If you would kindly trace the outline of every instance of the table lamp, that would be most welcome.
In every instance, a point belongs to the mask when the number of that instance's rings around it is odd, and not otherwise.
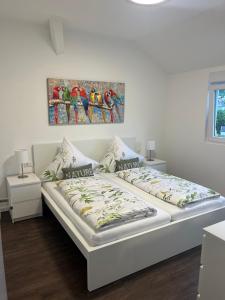
[[[155,141],[150,140],[148,141],[147,142],[146,148],[147,150],[147,154],[148,152],[147,156],[147,160],[150,161],[154,161],[154,159],[152,159],[152,151],[154,151],[156,147]]]
[[[28,176],[24,174],[24,164],[25,164],[29,162],[28,157],[28,151],[25,149],[20,149],[15,151],[16,158],[19,166],[19,173],[18,178],[24,178],[28,177]]]

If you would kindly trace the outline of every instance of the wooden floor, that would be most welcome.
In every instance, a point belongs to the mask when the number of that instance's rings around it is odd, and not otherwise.
[[[49,213],[44,217],[11,224],[8,213],[4,213],[2,217],[2,234],[4,258],[8,296],[9,300],[30,300],[49,299],[64,300],[89,299],[140,300],[144,299],[155,300],[196,300],[199,267],[200,261],[200,248],[196,248],[190,251],[146,269],[91,293],[86,290],[86,261],[54,217]]]

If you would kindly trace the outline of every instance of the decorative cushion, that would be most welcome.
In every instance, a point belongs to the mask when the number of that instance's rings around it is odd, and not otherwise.
[[[41,179],[45,181],[55,181],[63,179],[63,175],[62,168],[67,168],[71,166],[76,167],[83,166],[88,164],[92,164],[92,167],[95,168],[98,164],[97,162],[87,157],[83,154],[66,138],[64,138],[60,148],[59,152],[54,159],[45,170],[41,175]]]
[[[72,165],[68,168],[62,168],[63,175],[63,179],[67,179],[83,177],[87,177],[94,176],[93,170],[92,168],[92,164],[88,164],[88,165],[77,167],[74,168]]]
[[[116,161],[115,156],[113,152],[109,152],[107,153],[106,153],[103,159],[100,163],[99,168],[100,171],[106,173],[111,173],[115,172],[116,165]]]
[[[115,171],[118,172],[116,171],[121,171],[129,169],[136,168],[140,167],[139,158],[137,158],[139,157],[125,160],[116,160],[116,167]]]
[[[116,135],[113,140],[111,145],[110,146],[108,151],[100,163],[100,167],[99,167],[102,172],[109,173],[115,172],[116,166],[116,160],[123,160],[127,159],[138,158],[140,162],[144,161],[144,157],[131,149],[118,137]]]

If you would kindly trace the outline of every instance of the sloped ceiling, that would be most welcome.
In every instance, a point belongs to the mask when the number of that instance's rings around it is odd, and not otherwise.
[[[135,43],[151,56],[151,58],[161,65],[164,70],[170,73],[176,73],[196,69],[221,65],[225,64],[225,0],[168,0],[163,4],[156,6],[139,6],[131,3],[127,0],[0,0],[0,18],[24,20],[42,24],[48,21],[50,16],[58,16],[62,17],[67,28],[85,31],[98,34],[131,40]]]

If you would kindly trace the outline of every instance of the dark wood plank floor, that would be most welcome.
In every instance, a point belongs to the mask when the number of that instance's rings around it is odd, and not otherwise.
[[[27,300],[54,299],[58,300],[95,299],[116,299],[120,300],[131,299],[137,300],[141,299],[158,300],[196,300],[200,258],[200,248],[196,248],[166,261],[153,266],[91,293],[86,290],[86,261],[54,217],[49,213],[44,217],[11,224],[8,213],[4,213],[2,217],[2,235],[7,287],[9,300]]]

